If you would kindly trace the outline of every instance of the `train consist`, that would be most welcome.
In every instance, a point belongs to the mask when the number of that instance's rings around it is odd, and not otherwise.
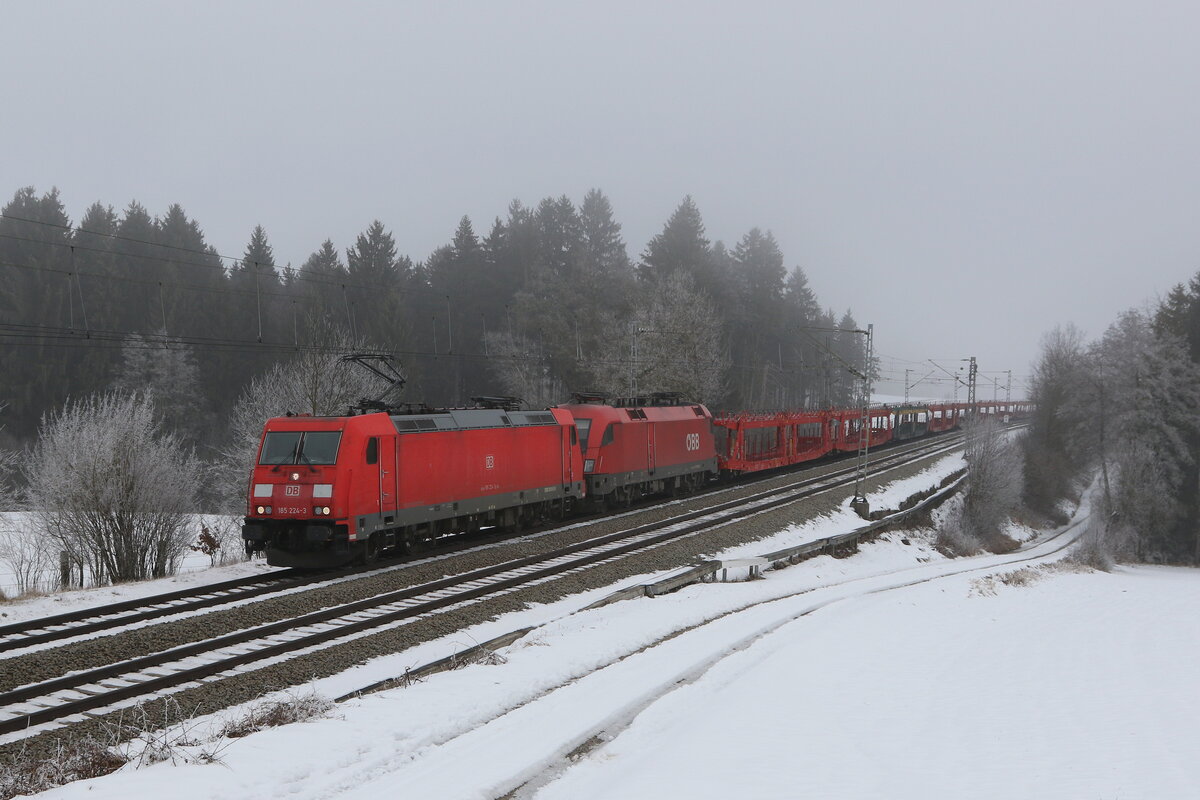
[[[248,552],[264,552],[272,565],[320,568],[376,559],[384,551],[402,552],[443,535],[492,527],[515,530],[582,510],[624,506],[643,496],[691,491],[719,477],[779,468],[859,449],[865,435],[871,447],[956,428],[970,408],[965,403],[872,408],[865,432],[861,410],[713,414],[704,406],[670,394],[618,400],[583,393],[570,402],[544,411],[518,410],[503,399],[492,399],[476,409],[379,411],[337,417],[287,416],[267,420],[251,479],[243,536]],[[976,414],[1009,420],[1030,410],[1027,403],[978,403]]]

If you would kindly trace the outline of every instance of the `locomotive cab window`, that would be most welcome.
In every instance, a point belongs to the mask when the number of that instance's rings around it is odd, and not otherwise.
[[[614,430],[615,426],[610,424],[605,429],[601,439],[600,445],[601,447],[612,444],[614,440]]]
[[[335,464],[341,436],[341,431],[310,431],[306,432],[284,431],[273,431],[266,434],[260,456],[259,463],[263,465],[286,465],[290,464],[329,465]]]
[[[588,436],[592,420],[585,418],[577,418],[575,421],[575,426],[578,432],[579,440],[582,449],[586,450],[588,446]]]
[[[302,434],[298,432],[271,432],[266,434],[260,457],[259,463],[265,465],[291,464],[295,462],[295,457]]]
[[[371,465],[378,463],[378,451],[379,447],[378,442],[378,437],[371,437],[368,441],[366,449],[366,464]]]

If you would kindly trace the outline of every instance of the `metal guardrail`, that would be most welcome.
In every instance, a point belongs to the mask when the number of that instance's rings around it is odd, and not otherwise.
[[[831,553],[850,544],[856,545],[863,539],[886,527],[942,502],[962,485],[963,475],[961,471],[954,479],[911,507],[901,510],[844,534],[824,538],[752,558],[706,561],[647,584],[638,584],[618,590],[580,609],[587,610],[638,597],[653,597],[669,593],[688,585],[715,579],[716,574],[731,569],[747,569],[750,577],[758,577],[763,569],[771,565],[793,564],[818,554]],[[536,628],[526,627],[459,651],[451,655],[406,671],[403,675],[389,677],[340,696],[334,702],[340,702],[373,692],[404,685],[432,674],[473,662],[492,651],[514,643]]]
[[[761,555],[757,558],[705,561],[653,582],[626,587],[602,598],[585,607],[586,610],[637,597],[653,597],[665,594],[694,583],[714,581],[716,574],[734,568],[749,568],[751,577],[756,577],[767,564],[777,568],[823,554],[832,554],[845,547],[852,546],[856,548],[863,538],[872,536],[883,529],[940,503],[960,488],[964,478],[961,472],[955,479],[909,508],[903,509],[846,533],[819,539]]]

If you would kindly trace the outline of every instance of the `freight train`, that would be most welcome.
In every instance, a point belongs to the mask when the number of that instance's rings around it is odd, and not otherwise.
[[[958,427],[970,408],[964,403],[871,408],[865,427],[861,409],[763,413],[711,413],[704,405],[661,392],[645,397],[614,399],[595,394],[577,394],[571,402],[544,410],[519,410],[509,398],[476,398],[480,407],[440,410],[426,408],[355,410],[343,417],[287,416],[267,420],[249,484],[248,512],[241,531],[248,553],[265,552],[268,564],[323,569],[355,562],[370,563],[386,552],[403,553],[441,536],[490,528],[516,530],[584,511],[626,506],[644,496],[689,492],[719,478],[789,466],[860,448],[913,438]],[[1006,420],[1029,412],[1029,403],[978,403],[974,413]]]

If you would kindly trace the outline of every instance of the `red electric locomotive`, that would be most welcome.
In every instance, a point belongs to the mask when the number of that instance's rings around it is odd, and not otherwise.
[[[266,551],[268,563],[283,566],[326,567],[355,561],[373,561],[382,550],[407,547],[440,535],[492,525],[508,527],[566,513],[571,504],[585,496],[583,467],[573,417],[565,410],[519,411],[503,408],[476,408],[406,414],[371,413],[342,417],[286,416],[267,421],[250,484],[249,507],[242,534],[249,552]]]
[[[710,413],[704,405],[684,402],[676,393],[657,393],[647,397],[612,400],[600,394],[575,394],[574,402],[556,407],[573,415],[579,434],[589,500],[611,504],[628,503],[641,496],[696,487],[717,474],[717,461]]]
[[[762,414],[736,413],[713,419],[705,405],[683,402],[678,394],[662,393],[616,401],[597,394],[577,394],[573,402],[543,411],[519,411],[513,398],[476,398],[484,407],[447,410],[396,408],[368,399],[342,417],[285,416],[267,420],[251,477],[243,537],[249,552],[266,552],[269,564],[284,566],[329,567],[356,561],[372,562],[383,550],[406,551],[418,542],[490,526],[509,528],[565,516],[582,499],[610,505],[627,504],[642,496],[694,489],[718,475],[773,469],[857,449],[865,434],[871,446],[957,427],[970,406],[963,404],[871,408],[865,432],[861,410],[853,409]],[[342,360],[356,361],[400,388],[404,380],[385,354],[356,354]],[[1007,419],[1030,411],[1028,402],[977,404],[973,414]]]

